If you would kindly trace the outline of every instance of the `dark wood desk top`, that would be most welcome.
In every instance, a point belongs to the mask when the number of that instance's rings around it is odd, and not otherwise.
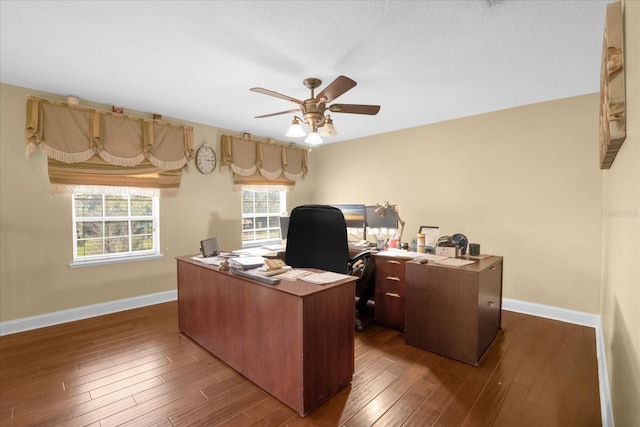
[[[448,268],[457,270],[473,272],[478,272],[482,271],[503,260],[503,256],[490,256],[486,258],[482,259],[475,259],[465,256],[461,256],[460,259],[475,261],[474,263],[462,266],[455,266],[431,262],[424,264],[422,264],[431,267]],[[420,264],[418,261],[412,260],[407,263],[414,264]]]
[[[356,276],[326,284],[317,284],[301,280],[286,280],[282,279],[278,284],[273,285],[264,283],[238,276],[233,275],[227,271],[220,271],[218,266],[206,264],[191,259],[192,256],[196,256],[198,254],[176,257],[177,260],[185,262],[226,275],[233,277],[234,279],[246,281],[256,285],[270,288],[296,296],[305,296],[348,283],[356,280]],[[314,272],[322,272],[322,270],[305,268],[301,270],[306,270]]]

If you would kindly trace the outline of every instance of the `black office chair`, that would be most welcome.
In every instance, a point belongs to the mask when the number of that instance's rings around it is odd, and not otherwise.
[[[372,251],[363,251],[350,258],[348,245],[346,223],[342,212],[335,207],[324,205],[302,205],[293,209],[290,215],[285,258],[286,264],[295,268],[316,268],[333,272],[358,276],[356,283],[356,291],[366,288],[369,293],[363,300],[365,304],[373,289],[367,289],[373,282],[373,267]],[[356,318],[356,329],[361,330],[363,324]]]

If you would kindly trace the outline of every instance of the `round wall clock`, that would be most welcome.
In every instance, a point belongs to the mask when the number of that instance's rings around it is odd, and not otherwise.
[[[204,174],[209,174],[214,171],[217,163],[216,156],[214,149],[206,144],[202,144],[198,149],[196,153],[195,160],[196,166],[199,171]]]

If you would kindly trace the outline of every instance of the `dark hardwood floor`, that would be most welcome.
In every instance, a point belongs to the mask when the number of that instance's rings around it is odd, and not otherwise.
[[[505,311],[501,331],[477,368],[406,345],[402,333],[376,325],[365,319],[365,330],[355,336],[355,371],[352,384],[304,419],[234,371],[178,331],[176,301],[91,319],[0,337],[0,425],[4,427],[33,425],[106,426],[183,426],[192,425],[215,426],[459,426],[600,426],[601,422],[595,338],[595,331],[591,328]]]

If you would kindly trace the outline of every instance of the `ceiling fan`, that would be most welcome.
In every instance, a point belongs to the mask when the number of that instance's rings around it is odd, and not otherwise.
[[[299,105],[299,108],[268,114],[257,116],[255,118],[263,118],[292,113],[301,112],[302,118],[295,116],[286,135],[290,137],[299,137],[307,135],[299,122],[301,121],[307,125],[311,131],[305,142],[316,145],[323,142],[321,136],[332,136],[337,134],[331,118],[329,114],[325,115],[326,111],[338,113],[348,113],[355,114],[376,115],[380,109],[380,105],[346,104],[326,105],[357,85],[356,81],[341,75],[315,96],[315,89],[322,85],[322,81],[316,78],[310,78],[304,79],[303,84],[311,90],[311,97],[303,101],[274,91],[258,87],[250,88],[251,91],[287,100]]]

